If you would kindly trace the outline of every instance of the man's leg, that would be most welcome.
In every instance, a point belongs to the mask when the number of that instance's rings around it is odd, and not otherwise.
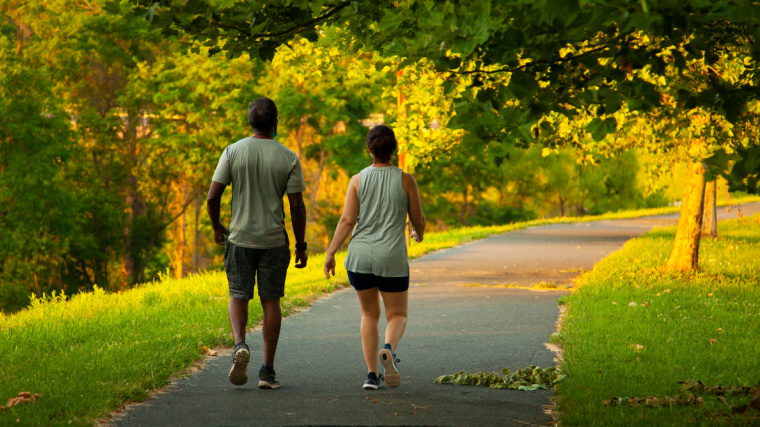
[[[248,300],[234,297],[231,296],[228,311],[232,331],[232,335],[235,346],[233,352],[233,365],[227,377],[231,383],[238,386],[241,386],[248,382],[247,370],[247,366],[250,360],[250,352],[248,347],[245,343],[246,328],[248,315]]]
[[[225,248],[225,268],[229,284],[230,298],[228,313],[233,341],[235,345],[233,352],[233,365],[227,377],[232,384],[239,386],[243,385],[248,381],[247,366],[250,360],[250,350],[245,343],[246,329],[248,317],[248,303],[253,295],[253,288],[255,281],[255,263],[250,249],[237,247],[232,243],[228,241]]]
[[[264,358],[263,363],[266,367],[273,368],[274,366],[275,355],[279,339],[282,319],[281,308],[279,299],[270,299],[260,298],[261,303],[263,310],[263,322],[262,329],[264,345],[263,346]]]
[[[248,317],[248,300],[241,299],[231,296],[228,309],[228,312],[234,344],[245,342],[246,329]]]
[[[263,311],[262,333],[264,358],[262,367],[259,372],[259,388],[270,389],[278,388],[280,384],[273,369],[277,347],[279,339],[282,319],[280,300],[283,297],[287,271],[290,260],[290,251],[286,244],[280,247],[263,250],[257,271],[259,295]]]

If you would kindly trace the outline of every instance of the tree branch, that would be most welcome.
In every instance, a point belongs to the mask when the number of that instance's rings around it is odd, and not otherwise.
[[[481,74],[491,74],[505,72],[512,72],[540,65],[555,65],[568,62],[592,53],[594,53],[608,49],[606,44],[577,55],[573,55],[553,61],[545,60],[534,60],[517,67],[507,67],[495,70],[482,70],[482,69],[467,71],[450,71],[451,73],[464,75],[480,73]]]
[[[254,35],[253,36],[257,38],[262,38],[267,37],[271,38],[278,37],[289,34],[293,32],[303,28],[307,26],[312,26],[331,17],[332,15],[350,5],[351,1],[349,0],[344,0],[344,1],[335,6],[324,14],[302,24],[294,26],[289,29],[276,33],[265,33]]]
[[[290,28],[277,32],[268,33],[250,34],[248,30],[239,27],[235,25],[226,25],[218,22],[214,22],[214,25],[219,28],[226,30],[234,30],[244,34],[249,34],[251,38],[259,39],[264,38],[275,38],[299,32],[309,27],[311,27],[329,18],[339,11],[350,5],[351,1],[349,0],[344,0],[344,1],[334,6],[322,15],[316,17],[309,21],[299,24],[298,23]]]

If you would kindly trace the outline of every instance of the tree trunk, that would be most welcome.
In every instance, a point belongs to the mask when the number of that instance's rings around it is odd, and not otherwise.
[[[665,266],[667,269],[678,270],[694,270],[698,268],[698,258],[704,197],[705,181],[704,177],[705,169],[702,162],[694,162],[689,165],[682,199],[682,203],[673,247],[670,257]]]
[[[186,214],[184,210],[180,216],[179,231],[179,238],[177,254],[177,261],[175,269],[175,278],[181,279],[184,274],[184,261],[187,243],[186,240]]]
[[[198,271],[199,258],[198,249],[198,243],[200,236],[199,220],[200,216],[201,202],[201,192],[196,196],[195,211],[194,238],[193,243],[194,243],[193,254],[193,270],[196,274]]]
[[[461,224],[467,225],[467,220],[469,208],[468,197],[469,187],[465,186],[462,193],[463,197],[463,204],[460,211],[459,215]]]
[[[709,237],[713,238],[717,237],[716,199],[717,181],[714,180],[706,184],[704,192],[704,205],[702,222],[701,235],[703,237]]]
[[[309,207],[307,214],[307,223],[313,222],[315,217],[319,212],[316,208],[316,204],[318,193],[320,189],[321,178],[324,171],[324,167],[328,156],[325,147],[323,146],[320,148],[319,161],[317,169],[311,176],[311,187],[309,193],[308,207]]]

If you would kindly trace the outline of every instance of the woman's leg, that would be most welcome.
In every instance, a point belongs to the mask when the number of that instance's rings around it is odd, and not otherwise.
[[[361,306],[362,315],[361,320],[361,330],[362,346],[366,364],[369,372],[373,372],[378,373],[378,325],[380,314],[379,291],[377,287],[369,289],[357,291]]]
[[[407,323],[408,307],[408,290],[401,292],[381,292],[384,304],[387,322],[387,326],[385,332],[385,343],[390,344],[394,354],[400,340],[403,335]]]

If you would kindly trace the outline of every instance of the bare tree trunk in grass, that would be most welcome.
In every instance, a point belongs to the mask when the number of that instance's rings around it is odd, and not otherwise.
[[[198,193],[196,197],[195,210],[194,238],[193,257],[193,272],[197,273],[198,271],[199,260],[198,247],[198,241],[200,237],[199,221],[201,205],[201,193]]]
[[[702,222],[701,235],[703,237],[709,237],[713,238],[717,237],[717,224],[716,209],[717,187],[717,180],[713,180],[706,184],[704,192],[704,205]]]
[[[665,265],[667,269],[684,271],[697,269],[703,209],[705,182],[705,169],[702,162],[694,162],[689,165],[682,200],[682,204],[672,251],[670,257]]]

